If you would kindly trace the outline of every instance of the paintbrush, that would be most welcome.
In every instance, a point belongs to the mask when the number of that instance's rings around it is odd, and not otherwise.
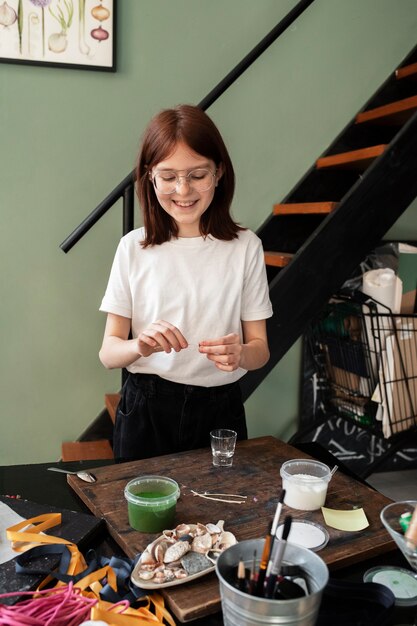
[[[256,591],[257,580],[256,565],[256,559],[257,553],[255,549],[254,551],[252,565],[249,582],[248,591],[250,595],[255,595]]]
[[[257,580],[256,582],[255,595],[259,596],[263,596],[263,589],[267,566],[269,560],[272,537],[271,535],[272,523],[271,521],[268,528],[268,533],[266,537],[262,553],[261,558]]]
[[[277,505],[270,532],[271,536],[270,554],[269,554],[267,570],[266,571],[266,577],[268,577],[271,569],[272,561],[274,554],[274,548],[276,536],[276,532],[278,527],[283,504],[286,492],[285,489],[282,489]]]
[[[244,562],[240,556],[237,572],[237,581],[236,588],[243,592],[247,592],[247,588],[246,571]]]
[[[277,548],[273,556],[269,574],[266,581],[264,597],[269,598],[273,598],[278,575],[279,574],[286,546],[288,536],[290,532],[292,521],[292,516],[286,516],[283,527],[282,538],[276,541]]]
[[[286,490],[282,489],[281,493],[276,509],[271,529],[271,533],[275,539],[276,531],[278,526],[284,500],[286,494]]]

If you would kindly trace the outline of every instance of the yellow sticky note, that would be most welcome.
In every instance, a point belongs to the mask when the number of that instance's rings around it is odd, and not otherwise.
[[[362,530],[369,526],[369,523],[363,508],[361,508],[350,510],[339,510],[323,507],[321,508],[326,525],[339,530],[348,531],[357,531]]]

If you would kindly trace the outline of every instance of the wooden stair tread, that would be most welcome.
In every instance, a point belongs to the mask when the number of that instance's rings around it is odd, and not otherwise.
[[[328,214],[338,206],[337,202],[326,201],[328,202],[317,202],[297,203],[275,204],[273,208],[273,214],[276,215],[305,214]]]
[[[280,252],[270,251],[264,253],[264,256],[266,265],[277,267],[284,267],[289,264],[294,255],[291,253],[286,253]]]
[[[316,169],[335,168],[341,168],[363,170],[367,168],[373,161],[375,159],[383,153],[387,146],[388,145],[383,144],[351,151],[343,153],[335,154],[319,158],[316,162]]]
[[[390,124],[404,124],[417,110],[417,96],[413,96],[372,109],[359,113],[356,117],[356,124],[367,122],[374,122]]]
[[[395,73],[395,75],[397,79],[412,78],[417,79],[417,63],[414,63],[397,69]]]
[[[63,442],[61,448],[61,453],[62,461],[94,460],[99,459],[113,459],[113,451],[109,441],[107,440],[99,440],[97,441],[85,441]]]
[[[116,411],[121,397],[119,393],[115,393],[117,394],[105,394],[105,405],[111,419],[113,423],[115,423]]]

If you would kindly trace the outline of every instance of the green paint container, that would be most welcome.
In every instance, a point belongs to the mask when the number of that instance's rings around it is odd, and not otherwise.
[[[136,530],[150,533],[162,531],[173,527],[174,523],[177,501],[180,495],[180,490],[178,484],[173,479],[165,477],[148,475],[139,477],[132,480],[125,487],[124,493],[128,506],[128,517],[130,526]]]

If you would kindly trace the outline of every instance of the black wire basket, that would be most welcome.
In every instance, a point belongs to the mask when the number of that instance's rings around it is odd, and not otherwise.
[[[402,432],[417,428],[417,315],[394,315],[390,309],[360,293],[349,298],[341,296],[332,299],[312,326],[308,335],[311,350],[315,363],[323,413],[336,414],[361,426],[390,441]]]

